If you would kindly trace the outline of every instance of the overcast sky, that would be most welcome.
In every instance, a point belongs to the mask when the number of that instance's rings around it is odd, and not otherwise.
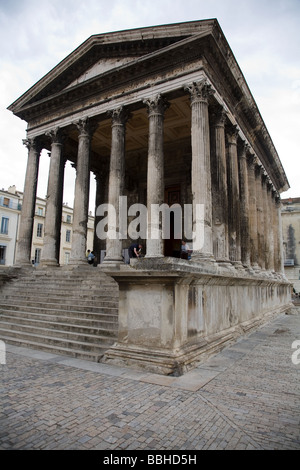
[[[27,150],[21,142],[26,136],[26,123],[5,109],[91,35],[126,29],[204,19],[217,18],[249,86],[281,160],[291,187],[282,197],[300,197],[300,156],[298,139],[300,135],[300,0],[109,0],[0,0],[0,190],[14,184],[23,191],[27,159]],[[38,195],[44,197],[46,193],[49,159],[44,151],[41,156]],[[73,206],[74,182],[74,170],[67,166],[64,201]],[[94,203],[94,181],[91,185],[91,209]]]

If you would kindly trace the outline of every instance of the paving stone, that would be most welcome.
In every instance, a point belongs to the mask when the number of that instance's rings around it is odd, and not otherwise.
[[[231,449],[300,450],[300,393],[299,376],[300,366],[292,363],[292,342],[300,337],[300,315],[282,315],[224,350],[181,377],[166,377],[130,369],[103,365],[49,354],[36,355],[30,350],[15,347],[7,349],[7,364],[0,367],[0,450],[42,449],[140,450],[227,450]]]

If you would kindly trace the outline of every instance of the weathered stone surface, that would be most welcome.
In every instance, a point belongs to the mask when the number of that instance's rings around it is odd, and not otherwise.
[[[29,152],[20,233],[18,263],[29,263],[39,153],[42,147],[52,151],[49,180],[49,196],[45,252],[41,255],[46,263],[55,264],[58,240],[57,220],[62,189],[59,161],[64,154],[76,166],[76,175],[71,263],[75,266],[85,263],[90,171],[97,175],[97,203],[111,203],[118,219],[112,223],[109,216],[108,228],[116,228],[116,237],[94,242],[99,260],[100,250],[106,251],[103,266],[119,283],[120,290],[118,343],[107,355],[107,359],[135,364],[164,374],[181,373],[192,365],[202,354],[217,349],[243,331],[263,321],[268,315],[286,310],[289,304],[290,286],[284,277],[280,212],[280,193],[288,188],[288,182],[276,151],[251,93],[217,20],[204,20],[93,36],[8,108],[28,123]],[[182,209],[188,205],[193,207],[192,226],[194,233],[203,228],[202,245],[191,235],[187,236],[192,252],[190,261],[179,259],[181,239],[186,236],[170,221],[170,238],[164,241],[161,223],[158,224],[158,237],[143,236],[146,257],[128,266],[123,265],[122,251],[133,242],[127,234],[119,233],[119,196],[127,196],[127,203],[147,205],[148,230],[152,228],[151,205],[176,204]],[[62,146],[48,137],[57,127],[67,136]],[[124,220],[130,223],[133,216],[125,213]]]

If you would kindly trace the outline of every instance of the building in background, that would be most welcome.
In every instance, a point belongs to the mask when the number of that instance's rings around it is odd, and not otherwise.
[[[282,199],[282,222],[283,240],[284,262],[284,267],[285,273],[289,281],[291,281],[296,292],[300,293],[300,197],[298,198],[294,198]]]
[[[4,189],[0,190],[0,262],[0,266],[10,266],[15,263],[16,247],[16,238],[18,230],[20,213],[21,209],[20,197],[16,190],[15,186],[10,186],[6,192]]]
[[[16,248],[18,243],[19,237],[18,229],[23,199],[23,192],[18,191],[15,186],[10,186],[7,191],[3,190],[0,191],[0,221],[1,225],[0,238],[0,265],[7,266],[11,266],[15,264]],[[44,242],[45,215],[46,211],[46,199],[38,197],[36,199],[32,241],[31,250],[31,259],[32,265],[38,266],[40,263]],[[63,204],[62,212],[60,252],[59,259],[60,265],[65,265],[69,263],[72,244],[73,220],[73,209],[66,204]],[[90,212],[88,218],[87,243],[87,249],[93,250],[94,224],[94,218]]]

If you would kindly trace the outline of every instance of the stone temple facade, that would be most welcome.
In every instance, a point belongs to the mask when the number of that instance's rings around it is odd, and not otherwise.
[[[51,152],[42,265],[58,269],[59,235],[65,162],[70,159],[76,169],[72,254],[70,262],[76,268],[85,262],[90,174],[94,174],[97,183],[96,208],[109,203],[115,210],[116,219],[108,217],[108,228],[122,234],[120,218],[124,221],[120,196],[127,196],[127,205],[142,204],[148,209],[147,229],[155,225],[149,208],[167,204],[193,208],[193,228],[202,227],[203,243],[195,244],[189,239],[193,250],[190,261],[178,257],[181,236],[176,235],[175,225],[170,217],[170,236],[164,239],[161,219],[157,224],[157,237],[144,237],[145,257],[124,264],[122,252],[132,241],[122,235],[101,240],[96,229],[105,215],[100,210],[96,212],[94,251],[106,250],[104,261],[98,267],[116,280],[119,286],[119,324],[118,341],[106,353],[104,360],[116,364],[132,365],[165,374],[182,373],[203,356],[219,349],[242,333],[262,323],[270,315],[287,311],[290,304],[290,286],[283,274],[280,193],[290,188],[281,162],[252,95],[217,20],[212,19],[93,35],[9,107],[14,114],[28,123],[27,138],[28,156],[17,263],[25,266],[30,260],[33,216],[40,152],[44,148]],[[197,206],[204,209],[198,217]],[[124,223],[132,221],[130,213]]]

